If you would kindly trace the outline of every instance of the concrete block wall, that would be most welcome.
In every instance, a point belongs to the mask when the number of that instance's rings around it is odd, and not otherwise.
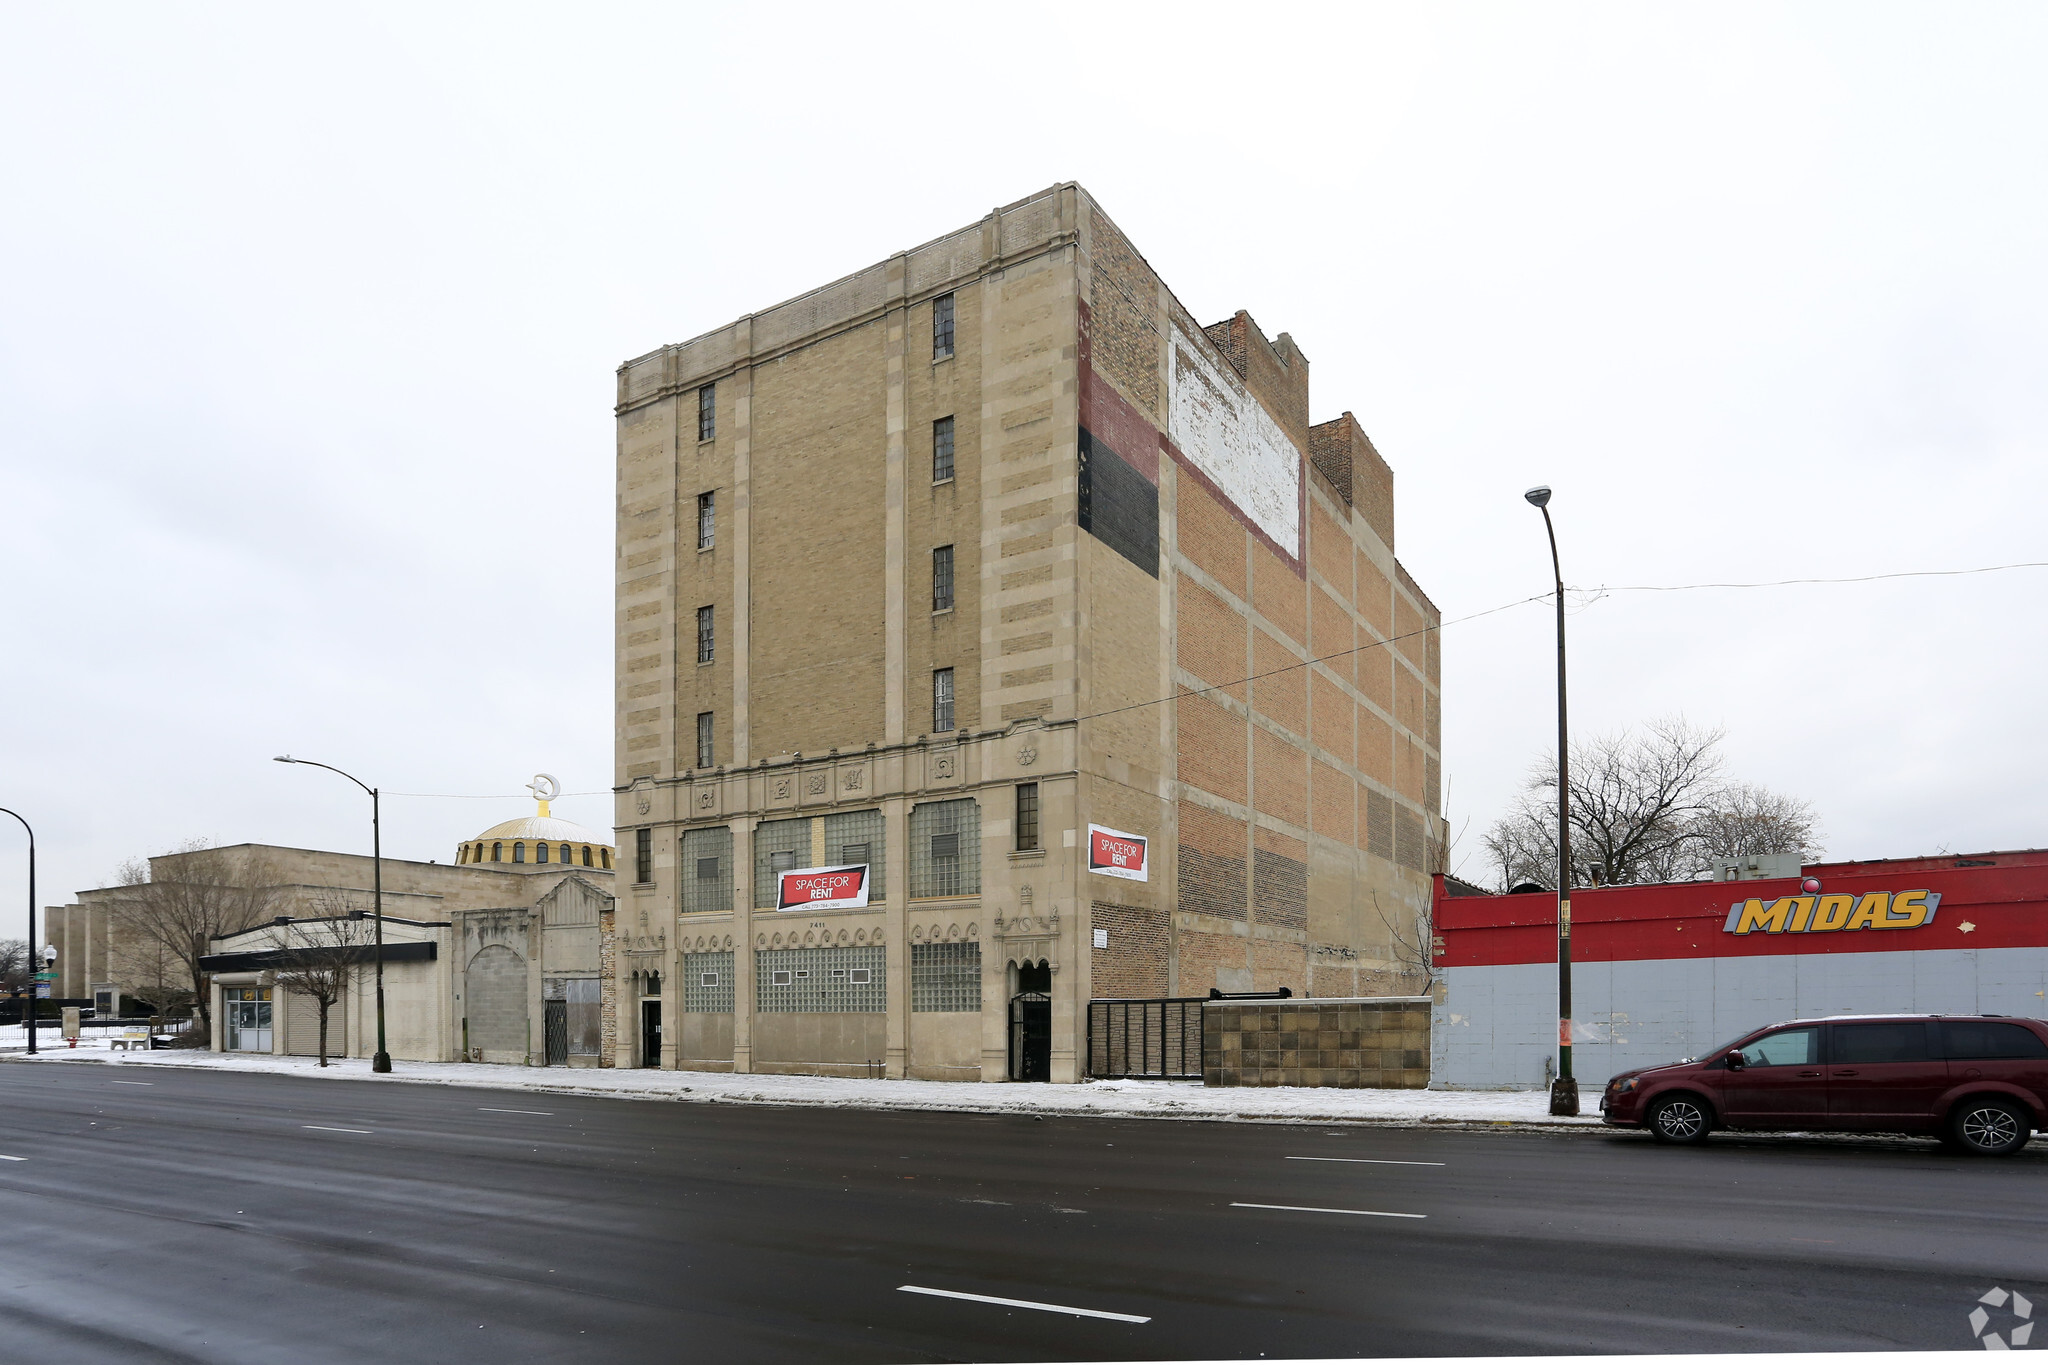
[[[1206,1086],[1325,1086],[1345,1088],[1426,1088],[1430,1080],[1430,998],[1425,997],[1212,1002],[1203,1008],[1203,1073]]]

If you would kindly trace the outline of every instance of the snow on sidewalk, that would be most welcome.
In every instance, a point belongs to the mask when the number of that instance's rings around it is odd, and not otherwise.
[[[1598,1116],[1550,1117],[1544,1092],[1472,1092],[1306,1088],[1208,1088],[1196,1082],[1118,1080],[1069,1085],[964,1083],[626,1069],[538,1068],[503,1065],[396,1061],[389,1077],[374,1076],[366,1059],[335,1059],[324,1071],[311,1059],[180,1050],[137,1053],[73,1052],[67,1049],[30,1058],[15,1053],[4,1060],[53,1064],[89,1063],[123,1067],[174,1067],[488,1088],[513,1091],[685,1102],[1014,1114],[1099,1116],[1266,1122],[1599,1127]]]

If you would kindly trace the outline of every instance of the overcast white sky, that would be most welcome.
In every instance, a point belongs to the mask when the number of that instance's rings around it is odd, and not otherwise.
[[[337,764],[395,792],[503,794],[500,800],[388,799],[386,849],[441,860],[478,828],[530,809],[519,788],[538,769],[592,793],[609,786],[615,365],[825,282],[1060,180],[1086,183],[1200,318],[1247,308],[1269,333],[1290,331],[1313,362],[1313,418],[1354,410],[1397,472],[1398,553],[1450,619],[1544,590],[1550,565],[1526,485],[1551,482],[1570,584],[1666,584],[1883,573],[2048,559],[2048,252],[2048,11],[2038,6],[1729,5],[953,6],[64,5],[0,4],[0,416],[7,623],[0,675],[0,799],[38,824],[44,904],[105,881],[120,860],[192,837],[366,850],[365,799],[336,777],[268,762],[283,750]],[[1733,771],[1815,802],[1837,856],[1885,856],[2048,843],[2040,696],[2047,570],[1854,586],[1607,596],[1572,616],[1574,729],[1582,734],[1676,712],[1728,728]],[[1445,632],[1445,775],[1466,864],[1553,726],[1551,618],[1539,603]],[[0,830],[0,936],[17,936],[22,841]],[[607,828],[608,797],[562,800],[557,813]]]

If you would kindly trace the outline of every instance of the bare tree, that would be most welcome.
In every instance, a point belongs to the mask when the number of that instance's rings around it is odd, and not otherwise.
[[[15,939],[0,940],[0,992],[13,992],[27,989],[34,979],[29,957],[29,946],[25,940]]]
[[[146,955],[159,950],[168,964],[175,963],[181,989],[189,989],[203,1036],[210,1036],[210,1000],[201,959],[212,952],[212,939],[246,929],[263,918],[273,892],[262,884],[264,869],[244,851],[210,849],[203,840],[189,842],[147,863],[129,862],[120,871],[124,893],[109,909],[119,934],[130,936],[132,950]]]
[[[1719,748],[1725,732],[1695,727],[1680,716],[1651,723],[1643,732],[1624,731],[1573,746],[1571,796],[1573,883],[1578,886],[1689,880],[1709,872],[1715,859],[1755,852],[1819,853],[1814,813],[1806,804],[1758,786],[1726,780]],[[1557,780],[1554,756],[1539,762],[1511,810],[1496,823],[1485,840],[1494,864],[1502,869],[1503,889],[1527,882],[1554,887],[1557,876]]]
[[[283,992],[307,996],[317,1003],[319,1018],[318,1065],[327,1067],[330,1010],[349,992],[370,941],[373,925],[360,910],[348,905],[345,893],[322,893],[319,904],[323,917],[289,920],[279,925],[283,939],[275,981]]]

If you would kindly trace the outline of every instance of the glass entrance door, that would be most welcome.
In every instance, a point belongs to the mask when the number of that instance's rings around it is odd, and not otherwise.
[[[225,1051],[272,1052],[273,1038],[272,1002],[270,988],[238,987],[223,990]]]

